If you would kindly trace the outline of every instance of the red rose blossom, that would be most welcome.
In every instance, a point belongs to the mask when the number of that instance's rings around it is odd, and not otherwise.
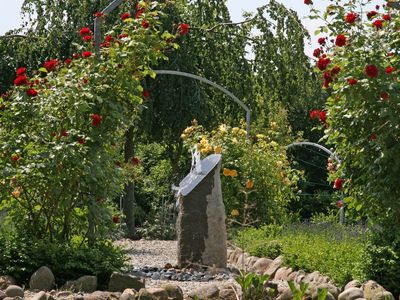
[[[70,136],[69,135],[68,131],[64,129],[61,131],[61,136],[66,137]]]
[[[313,56],[317,58],[319,57],[321,53],[321,49],[320,48],[316,48],[313,52]]]
[[[123,33],[118,36],[120,40],[121,39],[129,36],[128,34],[124,33]]]
[[[11,159],[13,162],[17,162],[20,158],[21,157],[17,154],[13,154],[11,157]]]
[[[342,188],[344,180],[340,178],[337,178],[334,182],[334,188],[338,190],[340,190]]]
[[[321,45],[325,45],[326,43],[326,38],[322,37],[318,38],[318,43]]]
[[[23,75],[20,75],[22,76],[18,76],[14,81],[14,83],[17,87],[18,86],[24,85],[28,83],[28,79],[27,76]]]
[[[74,59],[79,59],[80,57],[81,56],[77,53],[74,53],[73,56]]]
[[[347,80],[349,85],[353,85],[357,84],[358,81],[354,78],[351,78]]]
[[[90,28],[86,27],[82,27],[84,28],[81,28],[79,32],[82,37],[86,36],[87,35],[92,35],[92,30],[91,32]]]
[[[385,68],[385,72],[388,74],[390,74],[394,71],[394,67],[389,66]]]
[[[140,159],[139,158],[135,156],[136,157],[132,157],[131,161],[132,165],[136,166],[140,164]]]
[[[338,208],[342,208],[343,206],[343,200],[340,200],[336,202],[336,204]]]
[[[313,4],[312,0],[304,0],[304,4],[309,5]]]
[[[143,97],[145,98],[149,98],[151,94],[150,93],[148,90],[144,90],[143,93]]]
[[[26,93],[29,97],[36,97],[38,94],[38,92],[34,89],[31,88],[27,90]]]
[[[385,92],[382,92],[380,96],[382,100],[386,101],[389,100],[390,96],[389,93]]]
[[[368,20],[369,19],[371,19],[378,14],[376,11],[371,11],[367,13]]]
[[[131,17],[131,14],[128,12],[124,13],[121,15],[121,18],[123,21]]]
[[[53,71],[56,67],[58,63],[59,62],[55,59],[51,59],[53,60],[50,60],[44,63],[44,67],[48,72]]]
[[[141,24],[144,29],[147,29],[150,25],[150,23],[146,20],[142,20]]]
[[[113,39],[114,38],[110,35],[105,36],[105,39],[103,39],[107,42],[111,42]]]
[[[105,14],[101,12],[97,12],[93,15],[97,18],[100,18],[104,16],[105,16]]]
[[[96,126],[95,127],[99,126],[102,120],[102,117],[100,115],[96,114],[91,114],[93,115],[90,115],[91,120],[92,118],[92,126]]]
[[[384,20],[387,21],[391,21],[391,15],[389,14],[385,14],[383,17]]]
[[[143,9],[140,9],[136,12],[135,17],[137,19],[139,19],[141,15],[145,10],[146,9],[141,8]]]
[[[355,21],[356,21],[358,17],[357,13],[351,12],[349,12],[345,17],[345,19],[346,23],[351,24],[355,23]]]
[[[331,61],[329,58],[322,57],[320,58],[319,59],[317,63],[317,67],[322,71],[326,69],[328,65]]]
[[[346,41],[346,37],[342,34],[339,34],[336,38],[335,44],[337,45],[335,46],[341,47],[345,45],[346,45],[347,39]]]
[[[324,111],[320,111],[319,114],[319,118],[320,122],[321,122],[325,123],[326,121],[327,115],[326,117],[326,112]]]
[[[338,66],[334,66],[336,67],[333,67],[331,71],[332,75],[337,75],[341,70],[342,69]]]
[[[78,143],[81,144],[85,144],[86,142],[86,140],[82,137],[78,137]]]
[[[65,61],[66,66],[67,65],[71,64],[72,60],[69,58],[68,57]]]
[[[374,78],[378,76],[379,72],[378,68],[374,65],[367,65],[365,69],[366,75],[371,78]]]
[[[370,137],[371,142],[372,141],[375,141],[377,138],[377,134],[376,133],[372,133]]]
[[[112,218],[113,223],[117,224],[120,223],[120,216],[114,215]]]
[[[88,58],[91,57],[92,53],[89,51],[85,51],[82,53],[82,57],[84,58]]]
[[[93,38],[93,36],[91,35],[87,35],[83,37],[83,40],[86,42],[90,42]]]
[[[373,23],[373,26],[377,28],[375,29],[382,29],[383,27],[383,21],[379,19],[377,21],[376,19]]]
[[[319,118],[320,110],[315,109],[311,111],[310,114],[310,119],[313,119],[311,120],[318,118]]]
[[[27,69],[25,68],[18,68],[16,71],[16,75],[18,76],[25,75]]]
[[[178,33],[183,36],[184,35],[188,34],[190,28],[188,24],[184,23],[183,23],[179,25],[178,28]]]

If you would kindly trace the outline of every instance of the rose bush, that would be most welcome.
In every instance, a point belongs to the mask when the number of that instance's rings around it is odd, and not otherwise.
[[[33,237],[61,241],[69,241],[78,236],[93,240],[102,236],[113,226],[110,200],[121,194],[125,181],[135,175],[135,169],[129,163],[123,164],[122,150],[125,131],[137,121],[139,112],[144,105],[142,81],[147,76],[156,77],[151,67],[167,57],[165,53],[179,46],[168,39],[172,36],[162,28],[163,9],[172,2],[165,4],[141,0],[136,6],[131,2],[124,4],[128,11],[141,13],[132,19],[129,12],[121,16],[121,21],[108,33],[98,56],[94,54],[94,48],[89,39],[83,39],[84,45],[77,45],[76,55],[63,61],[48,59],[39,70],[28,73],[25,68],[19,68],[16,72],[15,87],[0,99],[0,171],[2,180],[0,186],[0,209],[7,209],[13,226],[20,230],[28,233]],[[83,28],[77,33],[84,37],[93,36],[90,28]],[[148,26],[141,26],[144,19],[148,22]]]

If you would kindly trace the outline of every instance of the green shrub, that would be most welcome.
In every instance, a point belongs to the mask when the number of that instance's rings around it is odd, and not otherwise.
[[[279,253],[283,255],[285,264],[297,270],[302,269],[308,272],[312,272],[317,270],[333,279],[337,284],[342,285],[353,278],[363,280],[366,276],[362,265],[365,260],[364,251],[366,236],[362,228],[358,227],[343,226],[335,223],[322,223],[320,224],[302,223],[300,224],[293,224],[285,227],[277,226],[268,226],[257,229],[252,228],[244,230],[238,233],[234,239],[235,243],[243,248],[252,255],[259,256],[274,257]]]
[[[97,275],[100,286],[106,284],[112,272],[121,269],[124,265],[125,258],[122,250],[114,246],[108,241],[99,242],[89,247],[86,243],[81,244],[82,238],[72,243],[66,244],[33,239],[28,236],[19,236],[2,233],[0,233],[0,242],[2,246],[0,249],[0,274],[6,274],[11,275],[16,279],[19,284],[26,284],[29,280],[30,276],[40,267],[44,265],[48,266],[53,272],[58,286],[62,285],[67,280],[76,279],[81,276],[86,275]]]

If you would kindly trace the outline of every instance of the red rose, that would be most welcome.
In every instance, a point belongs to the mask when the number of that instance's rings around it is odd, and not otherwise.
[[[93,115],[90,115],[91,120],[92,118],[92,126],[96,126],[95,127],[99,126],[102,120],[102,117],[100,115],[96,114],[91,114]]]
[[[144,90],[143,93],[143,97],[145,98],[149,98],[151,94],[150,93],[148,90]]]
[[[17,87],[18,86],[24,85],[28,83],[28,79],[27,76],[23,75],[18,76],[14,81],[14,83]]]
[[[73,56],[74,59],[79,59],[80,57],[81,56],[77,53],[74,53]]]
[[[368,20],[369,19],[371,19],[378,14],[376,11],[371,11],[367,13]]]
[[[106,35],[108,36],[105,36],[105,41],[107,42],[111,42],[113,39],[114,38],[110,35]]]
[[[380,96],[382,100],[386,101],[389,100],[390,96],[387,92],[382,92]]]
[[[304,4],[309,5],[313,4],[312,0],[304,0]]]
[[[389,66],[387,67],[386,67],[385,71],[387,74],[391,74],[394,70],[394,67]]]
[[[124,13],[121,15],[121,18],[123,21],[131,17],[131,14],[128,12]]]
[[[318,43],[321,45],[325,45],[326,43],[326,38],[322,37],[321,36],[318,40]]]
[[[383,21],[381,20],[376,20],[373,22],[373,26],[377,27],[375,28],[378,29],[382,29],[383,27]]]
[[[326,117],[326,112],[322,111],[320,111],[319,114],[319,118],[320,122],[321,122],[325,123],[326,121],[327,115]]]
[[[372,141],[375,141],[377,138],[377,134],[376,133],[372,133],[370,137],[371,142]]]
[[[92,35],[92,31],[87,27],[83,27],[85,28],[81,28],[79,32],[82,37],[88,35]]]
[[[110,42],[103,42],[102,44],[101,42],[101,47],[106,48],[110,47],[111,46]]]
[[[70,136],[69,135],[69,134],[64,128],[61,132],[61,136],[66,137]]]
[[[146,9],[141,8],[143,9],[140,9],[136,12],[135,17],[137,19],[139,19],[141,15],[145,10]]]
[[[12,154],[11,159],[13,162],[17,162],[20,158],[18,154]]]
[[[337,178],[334,183],[334,188],[338,190],[340,190],[342,188],[344,180],[339,178]]]
[[[311,120],[318,118],[319,118],[320,110],[315,109],[311,111],[310,114],[310,119],[313,119]]]
[[[320,48],[316,48],[313,52],[313,56],[318,58],[319,57],[321,53],[321,49]]]
[[[112,221],[117,224],[120,223],[120,217],[116,215],[115,214],[112,218]]]
[[[124,33],[122,34],[121,34],[118,36],[120,40],[121,39],[129,36],[128,34]]]
[[[136,166],[140,164],[140,159],[139,158],[135,156],[136,157],[132,157],[131,161],[132,165]]]
[[[346,45],[347,39],[346,41],[346,37],[342,34],[339,34],[336,38],[335,44],[337,45],[335,46],[341,47],[345,45]]]
[[[88,79],[87,78],[83,78],[83,80],[82,80],[84,84],[87,84],[88,83]]]
[[[358,16],[357,14],[353,12],[349,12],[345,17],[346,24],[347,23],[351,24],[355,23],[356,19],[357,21]]]
[[[85,144],[86,142],[86,140],[82,137],[78,137],[78,143],[81,144]]]
[[[377,5],[374,7],[378,10],[381,8],[379,7],[381,6]]]
[[[147,29],[150,25],[150,23],[146,20],[142,20],[141,24],[144,29]]]
[[[190,29],[188,24],[184,23],[183,23],[179,25],[178,28],[178,33],[183,36],[184,35],[185,35],[189,32],[189,28]]]
[[[18,76],[25,75],[27,69],[25,68],[18,68],[16,71],[16,75]]]
[[[317,63],[317,67],[322,71],[326,69],[328,65],[328,64],[332,61],[328,58],[321,57],[321,59],[320,57]]]
[[[87,35],[83,37],[83,40],[86,42],[90,42],[93,38],[93,36],[91,35]]]
[[[55,59],[51,60],[50,60],[44,63],[44,67],[48,72],[53,71],[56,67],[58,63],[59,62]]]
[[[71,64],[72,60],[68,58],[65,60],[65,64],[67,65]]]
[[[367,65],[365,69],[366,75],[371,78],[373,78],[377,77],[379,73],[378,68],[374,65]]]
[[[336,204],[338,208],[342,208],[343,206],[343,200],[340,200],[336,202]]]
[[[338,66],[335,66],[331,71],[332,75],[337,75],[341,70],[342,69]]]
[[[93,15],[97,18],[100,18],[104,16],[105,16],[105,14],[101,12],[97,12]]]
[[[351,78],[347,80],[349,84],[349,85],[353,85],[357,84],[357,80],[353,78]]]
[[[383,17],[384,20],[387,21],[391,21],[391,15],[389,14],[385,14]]]
[[[89,51],[85,51],[82,53],[82,57],[84,58],[88,58],[91,57],[92,53]]]
[[[35,97],[39,94],[38,93],[35,89],[30,88],[32,89],[28,89],[26,92],[26,94],[30,97]]]

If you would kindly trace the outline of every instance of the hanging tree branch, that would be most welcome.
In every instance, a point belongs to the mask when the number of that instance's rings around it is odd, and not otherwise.
[[[11,35],[6,35],[0,36],[0,40],[3,39],[15,38],[19,38],[36,39],[42,39],[44,38],[38,37],[25,35],[17,34],[13,34]]]

